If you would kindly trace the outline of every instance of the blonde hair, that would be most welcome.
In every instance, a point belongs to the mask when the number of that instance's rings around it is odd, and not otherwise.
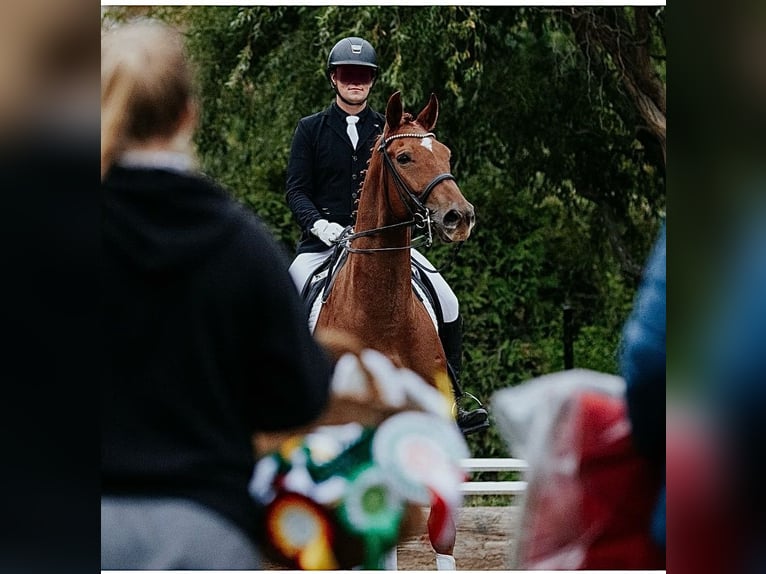
[[[102,180],[119,155],[131,146],[158,137],[172,138],[179,127],[179,122],[194,99],[192,70],[186,54],[183,37],[178,30],[155,20],[138,20],[112,29],[102,35],[101,70],[101,174]]]

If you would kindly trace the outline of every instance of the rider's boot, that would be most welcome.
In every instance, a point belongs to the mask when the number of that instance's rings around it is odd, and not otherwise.
[[[448,366],[448,371],[455,395],[456,417],[456,421],[463,434],[466,435],[489,428],[488,413],[479,400],[471,395],[466,395],[462,389],[459,380],[460,371],[462,366],[462,317],[458,316],[456,320],[442,325],[439,335],[446,355]],[[480,405],[476,408],[471,410],[465,410],[462,405],[462,399],[467,396],[474,399]]]

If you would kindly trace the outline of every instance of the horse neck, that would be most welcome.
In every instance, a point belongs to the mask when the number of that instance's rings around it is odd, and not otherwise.
[[[386,293],[388,297],[365,300],[386,301],[386,305],[380,305],[380,313],[391,312],[386,307],[400,305],[404,301],[409,301],[412,295],[411,280],[410,249],[399,249],[392,251],[382,251],[374,253],[350,253],[348,264],[354,277],[356,292],[362,297],[368,298],[373,291]],[[375,150],[361,192],[354,232],[360,232],[393,225],[402,221],[391,213],[391,207],[400,205],[401,200],[396,194],[387,201],[387,195],[395,190],[391,176],[384,170],[378,150]],[[354,241],[353,247],[361,249],[398,248],[411,245],[411,232],[409,226],[403,226],[362,237]],[[403,309],[396,309],[397,314]]]

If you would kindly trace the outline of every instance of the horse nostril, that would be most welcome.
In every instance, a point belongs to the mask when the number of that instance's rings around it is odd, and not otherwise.
[[[446,213],[443,219],[443,225],[448,228],[456,228],[462,218],[462,216],[460,212],[454,209],[452,209]]]

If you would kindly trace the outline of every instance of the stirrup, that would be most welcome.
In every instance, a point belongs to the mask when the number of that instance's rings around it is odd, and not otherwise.
[[[490,426],[488,412],[484,407],[480,400],[470,393],[464,392],[461,395],[456,397],[453,405],[452,412],[454,418],[464,436],[477,432],[485,430]],[[463,409],[460,402],[467,397],[471,399],[479,406],[477,408],[470,410]]]

